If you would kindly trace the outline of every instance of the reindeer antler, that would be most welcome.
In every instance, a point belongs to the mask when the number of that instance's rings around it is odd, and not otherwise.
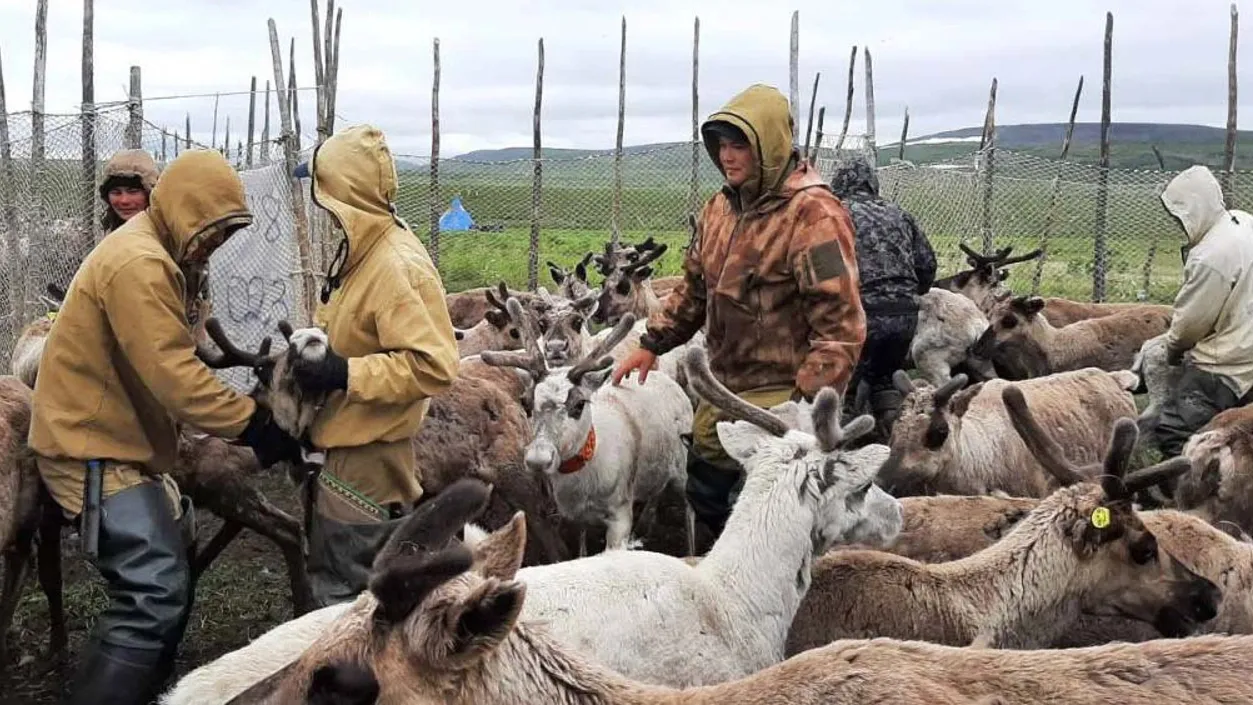
[[[267,358],[271,343],[270,337],[264,337],[257,353],[247,353],[233,344],[226,335],[219,320],[215,317],[211,317],[205,323],[205,330],[209,337],[222,352],[216,355],[202,348],[198,348],[196,354],[207,366],[213,369],[224,369],[238,367],[256,367],[262,364]]]
[[[620,319],[611,332],[597,342],[567,373],[567,379],[574,384],[579,384],[583,376],[591,372],[602,370],[613,364],[613,358],[608,355],[609,351],[618,345],[629,334],[635,323],[636,319],[633,313],[627,313]]]
[[[1043,253],[1043,249],[1036,249],[1025,254],[1012,257],[1008,257],[999,262],[998,266],[1002,267],[1035,259],[1041,256]]]
[[[505,308],[515,326],[518,330],[524,345],[523,352],[505,351],[482,351],[479,358],[486,364],[498,367],[513,367],[527,371],[536,382],[547,376],[548,370],[547,362],[539,343],[538,324],[527,314],[516,297],[508,297],[505,301]]]
[[[647,265],[661,257],[666,251],[669,246],[665,244],[661,244],[653,247],[637,260],[629,264],[625,265],[621,270],[625,273],[631,273]]]
[[[493,291],[489,288],[484,292],[489,304],[503,312],[508,313],[506,302],[510,297],[506,283],[502,279],[498,284],[500,294],[498,298],[493,295]]]
[[[857,417],[841,428],[841,397],[833,388],[825,387],[816,394],[811,411],[811,415],[815,436],[822,452],[830,453],[873,430],[875,422],[873,415],[865,414]]]
[[[711,404],[731,417],[751,423],[776,436],[782,437],[790,430],[790,426],[783,420],[769,411],[758,407],[738,397],[715,378],[710,369],[705,349],[700,346],[692,346],[686,354],[685,359],[689,381],[696,393]]]

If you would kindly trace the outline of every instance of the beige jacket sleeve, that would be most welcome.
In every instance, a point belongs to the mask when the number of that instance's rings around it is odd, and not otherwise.
[[[180,421],[219,437],[235,439],[242,433],[255,410],[255,402],[247,396],[236,392],[221,381],[195,354],[195,345],[187,319],[176,270],[168,263],[155,256],[142,256],[122,266],[103,289],[102,295],[105,312],[120,350],[157,400]]]
[[[1202,261],[1188,263],[1185,269],[1184,281],[1175,299],[1172,319],[1167,339],[1167,351],[1173,357],[1179,357],[1211,332],[1231,288],[1228,278]]]
[[[459,365],[459,354],[445,298],[436,282],[430,278],[422,278],[416,287],[403,286],[399,295],[378,310],[375,320],[379,343],[385,352],[350,358],[348,362],[348,400],[355,403],[405,404],[415,400],[434,396],[448,388],[456,377]]]

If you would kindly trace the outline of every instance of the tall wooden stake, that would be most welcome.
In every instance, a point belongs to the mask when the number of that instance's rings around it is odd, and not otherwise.
[[[34,207],[32,222],[37,227],[44,226],[46,222],[45,190],[41,187],[46,176],[45,161],[45,106],[47,39],[47,20],[48,0],[39,0],[36,15],[36,46],[32,87],[31,177],[28,181],[30,190],[29,201]],[[14,309],[15,327],[26,322],[26,301],[30,268],[27,257],[15,252],[20,263],[19,278],[10,280],[12,285],[17,285],[18,300]],[[36,263],[36,271],[46,271],[42,261],[47,252],[47,247],[34,246],[29,250]],[[40,243],[32,231],[31,244]]]
[[[210,145],[211,149],[217,149],[217,142],[216,142],[218,118],[220,95],[215,94],[212,126],[211,137],[211,141]]]
[[[310,0],[312,27],[311,35],[313,48],[314,70],[316,93],[316,113],[317,143],[320,144],[329,136],[326,132],[325,115],[327,104],[327,90],[325,70],[323,60],[321,29],[318,8],[318,0]]]
[[[1226,131],[1224,171],[1224,188],[1228,207],[1234,207],[1234,174],[1237,131],[1237,58],[1238,36],[1238,10],[1233,2],[1230,8],[1230,32],[1228,62],[1228,105]]]
[[[263,117],[263,124],[261,142],[261,155],[263,165],[269,165],[271,158],[271,142],[270,137],[271,133],[270,128],[271,121],[270,116],[271,92],[270,81],[266,80],[265,87]]]
[[[865,78],[866,124],[866,138],[867,144],[875,163],[877,164],[876,122],[872,56],[868,46],[864,51]]]
[[[1032,290],[1033,295],[1038,293],[1044,265],[1049,253],[1050,238],[1056,221],[1056,212],[1060,194],[1060,181],[1062,173],[1063,165],[1059,163],[1057,172],[1054,176],[1040,243],[1041,255],[1036,259],[1035,270],[1033,275]],[[1084,79],[1081,75],[1074,95],[1060,154],[1059,161],[1064,162],[1067,158],[1073,134],[1077,112],[1084,84]]]
[[[818,115],[815,139],[812,151],[808,158],[816,165],[821,153],[821,147],[824,135],[825,106],[821,106],[818,111]]]
[[[3,327],[5,334],[4,344],[10,351],[18,330],[25,322],[18,308],[24,296],[24,280],[21,269],[17,215],[14,203],[12,153],[10,139],[2,61],[0,61],[0,222],[4,227],[0,230],[6,255],[1,265],[6,275],[4,291],[11,313]]]
[[[541,122],[544,66],[544,45],[542,37],[538,41],[538,52],[535,95],[533,115],[533,178],[531,198],[531,224],[528,265],[528,290],[536,292],[538,285],[542,181],[542,139]]]
[[[700,20],[698,16],[694,19],[693,36],[691,96],[691,135],[692,143],[691,178],[689,198],[689,214],[695,216],[700,208],[699,183],[699,166],[702,141],[699,131],[699,54]]]
[[[141,70],[139,66],[130,66],[130,81],[128,103],[129,122],[128,133],[128,144],[131,149],[142,149],[143,123],[143,112],[141,78]]]
[[[904,117],[900,140],[898,146],[898,160],[904,161],[905,149],[907,140],[910,117],[908,106],[905,107]]]
[[[192,136],[190,118],[190,114],[186,113],[185,132],[185,149],[192,150]]]
[[[315,300],[316,281],[311,268],[311,247],[307,215],[303,191],[293,173],[298,162],[292,132],[292,121],[288,102],[283,99],[286,93],[282,65],[281,54],[275,21],[271,17],[268,21],[276,94],[279,107],[282,133],[280,138],[284,148],[285,168],[284,172],[289,184],[293,214],[296,226],[296,235],[300,266],[303,276],[304,301],[306,320],[311,320],[316,309]]]
[[[626,20],[624,15],[621,21],[621,40],[620,47],[618,109],[614,169],[614,186],[612,210],[612,221],[611,242],[617,246],[621,236],[621,214],[623,181],[622,174],[626,73]]]
[[[335,112],[337,101],[338,75],[340,64],[340,34],[342,27],[342,7],[336,11],[335,31],[333,38],[333,59],[329,65],[330,69],[328,101],[329,105],[327,112],[328,134],[333,134],[334,130]],[[333,7],[333,0],[330,1]]]
[[[439,165],[440,135],[439,112],[439,95],[441,66],[440,62],[439,39],[435,38],[433,42],[433,76],[431,100],[431,116],[432,126],[428,204],[430,225],[430,256],[437,270],[440,262],[440,233],[439,222],[442,200],[439,188]]]
[[[804,147],[801,153],[802,157],[807,159],[810,149],[810,141],[812,134],[814,119],[814,114],[816,99],[821,73],[817,72],[814,80],[809,107]]]
[[[1093,302],[1101,302],[1105,300],[1107,257],[1106,236],[1107,232],[1108,187],[1110,160],[1110,132],[1113,17],[1111,12],[1107,12],[1104,40],[1102,100],[1098,181],[1096,197],[1096,216],[1094,231]]]
[[[256,103],[257,93],[257,81],[256,76],[251,77],[249,100],[249,114],[247,128],[247,150],[245,160],[245,167],[250,170],[253,165],[253,156],[255,144],[254,140],[255,132]]]
[[[288,92],[291,103],[291,110],[293,117],[294,128],[295,148],[297,152],[301,152],[303,142],[296,76],[295,61],[294,53],[295,41],[294,36],[290,43],[289,66],[289,79]]]
[[[96,129],[96,111],[94,103],[94,0],[84,0],[81,57],[81,81],[82,87],[81,104],[81,156],[80,197],[83,209],[82,231],[84,240],[80,252],[80,260],[102,236],[101,229],[95,215],[97,207],[96,168],[97,156],[95,135]]]
[[[984,165],[982,170],[984,179],[982,237],[983,254],[989,255],[994,251],[993,212],[994,159],[996,146],[995,127],[995,108],[997,88],[997,80],[994,76],[992,81],[980,146],[980,150],[983,154]]]
[[[850,54],[846,95],[846,104],[842,126],[835,147],[836,157],[847,135],[848,130],[851,117],[854,95],[854,74],[858,47],[854,44]]]
[[[789,62],[789,102],[792,127],[792,142],[794,146],[798,141],[799,116],[798,112],[799,98],[799,11],[794,11],[791,18]]]

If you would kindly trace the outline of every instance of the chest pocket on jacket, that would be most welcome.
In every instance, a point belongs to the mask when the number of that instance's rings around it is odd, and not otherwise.
[[[777,261],[755,274],[753,285],[755,291],[751,299],[760,313],[767,316],[783,308],[793,304],[799,293],[794,275],[784,261]]]

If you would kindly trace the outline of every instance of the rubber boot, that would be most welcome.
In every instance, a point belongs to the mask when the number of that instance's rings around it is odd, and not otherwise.
[[[187,621],[190,603],[190,569],[179,525],[175,521],[166,489],[160,482],[148,482],[116,493],[102,502],[99,537],[99,554],[94,564],[106,582],[110,603],[99,615],[92,641],[72,688],[71,705],[99,704],[118,705],[145,705],[155,698],[166,677]]]
[[[744,480],[744,473],[727,470],[709,463],[693,451],[688,450],[686,493],[687,499],[697,519],[709,528],[715,539],[721,534]]]
[[[367,588],[373,562],[378,550],[405,517],[379,522],[345,523],[316,513],[313,520],[313,530],[308,538],[309,549],[308,572],[315,605],[318,608],[353,600]]]

